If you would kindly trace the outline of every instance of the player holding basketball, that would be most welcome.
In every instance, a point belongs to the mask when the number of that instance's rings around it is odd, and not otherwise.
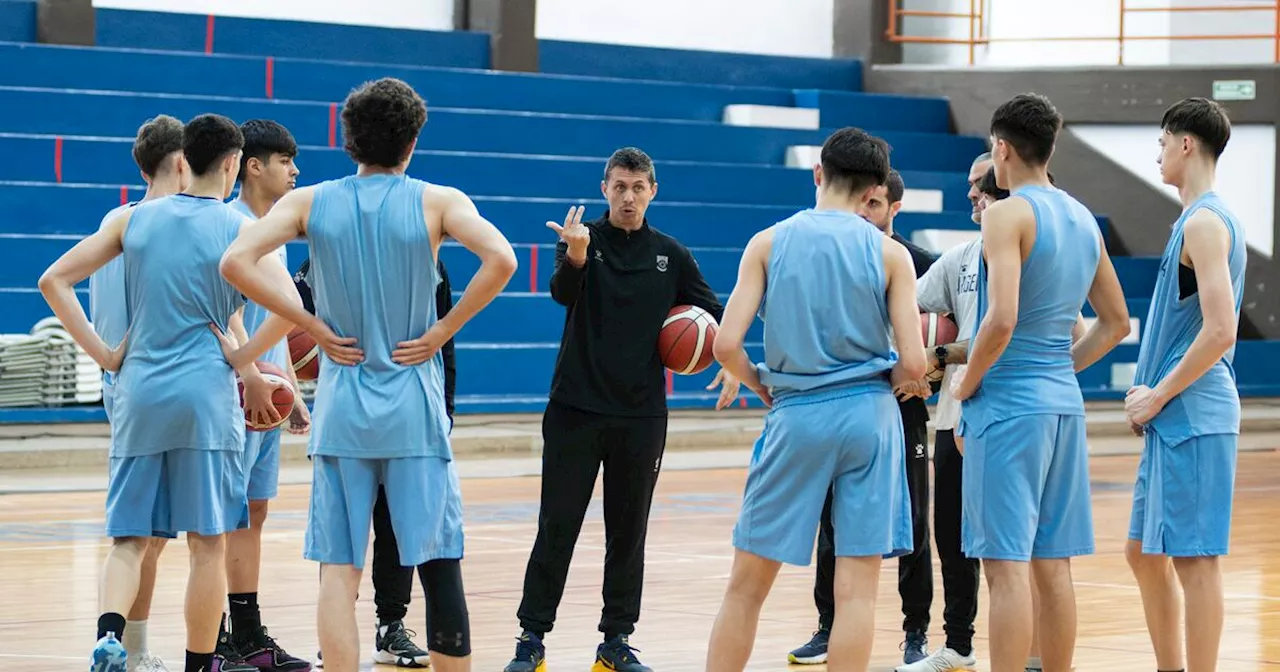
[[[1012,195],[987,207],[982,216],[983,259],[978,274],[978,328],[970,347],[967,368],[953,380],[955,396],[962,402],[962,426],[965,439],[963,549],[966,556],[983,561],[991,595],[990,636],[992,672],[1022,672],[1029,654],[1033,614],[1029,572],[1033,572],[1042,597],[1039,624],[1042,662],[1049,672],[1070,670],[1077,626],[1069,558],[1094,552],[1083,400],[1075,372],[1097,362],[1130,331],[1125,300],[1095,219],[1084,205],[1050,184],[1046,171],[1063,119],[1045,97],[1024,93],[1001,105],[991,119],[992,156],[998,184]],[[1071,333],[1086,299],[1099,318],[1073,346]]]
[[[330,672],[355,672],[360,661],[355,607],[379,485],[384,488],[403,566],[417,566],[426,597],[432,667],[441,672],[470,669],[469,620],[459,561],[463,554],[461,499],[449,438],[439,348],[501,291],[517,268],[511,245],[462,192],[410,178],[405,173],[426,117],[426,105],[413,89],[400,80],[386,78],[360,85],[344,101],[342,117],[346,151],[359,167],[355,175],[292,191],[230,247],[222,263],[223,274],[252,301],[288,319],[312,335],[323,350],[310,445],[314,474],[305,556],[322,564],[317,622],[325,666]],[[254,261],[299,236],[308,239],[316,314],[312,315],[273,287]],[[480,258],[480,267],[457,304],[439,321],[434,306],[439,245],[446,236],[456,239]]]
[[[828,660],[831,669],[865,672],[872,651],[878,578],[883,557],[901,556],[912,550],[911,514],[903,449],[903,426],[893,388],[922,378],[926,365],[916,301],[916,273],[908,250],[857,214],[889,175],[888,145],[858,129],[845,128],[828,137],[814,172],[818,193],[816,206],[754,235],[746,249],[714,349],[718,361],[772,407],[752,457],[742,508],[734,534],[735,557],[724,601],[712,631],[706,662],[708,672],[744,670],[752,649],[761,608],[782,563],[808,565],[827,492],[834,488],[835,608]],[[758,311],[764,320],[765,363],[752,364],[742,341]]]
[[[1140,587],[1148,627],[1159,670],[1182,670],[1184,657],[1179,618],[1185,617],[1187,672],[1216,671],[1224,615],[1223,592],[1219,557],[1228,553],[1240,414],[1240,404],[1232,366],[1247,258],[1244,226],[1215,191],[1216,164],[1228,144],[1232,125],[1220,104],[1203,98],[1189,98],[1170,106],[1162,117],[1159,162],[1163,182],[1177,187],[1184,208],[1166,247],[1143,334],[1134,385],[1126,397],[1127,417],[1138,433],[1145,433],[1145,445],[1138,471],[1126,555]],[[1179,603],[1178,582],[1185,592],[1185,616]]]
[[[904,663],[912,663],[927,657],[927,637],[933,593],[932,555],[929,542],[928,505],[929,484],[928,429],[929,416],[925,401],[930,394],[930,387],[925,381],[911,388],[920,394],[904,394],[898,403],[903,422],[903,447],[907,468],[913,531],[913,551],[898,559],[898,587],[903,613]],[[814,600],[819,612],[819,628],[807,643],[789,653],[788,661],[798,664],[820,664],[826,661],[834,613],[834,571],[835,561],[831,512],[832,495],[829,491],[824,508],[818,537]],[[923,277],[938,258],[928,251],[912,243],[893,230],[893,220],[902,206],[906,186],[897,170],[890,169],[885,184],[875,187],[857,213],[905,248],[911,256],[917,279]]]
[[[190,170],[183,156],[183,123],[169,115],[160,115],[144,123],[138,130],[133,147],[133,157],[148,188],[141,201],[124,204],[113,209],[102,219],[98,229],[104,228],[121,213],[141,203],[147,203],[184,191],[190,182]],[[154,593],[157,563],[167,541],[163,536],[146,539],[146,550],[142,561],[137,595],[130,610],[122,640],[128,659],[129,672],[167,672],[164,662],[150,653],[147,641],[147,622]],[[95,331],[109,347],[116,348],[124,339],[129,327],[129,314],[126,306],[123,259],[116,257],[89,277],[90,313]],[[103,403],[109,424],[113,418],[115,372],[103,371]]]
[[[250,527],[228,534],[226,564],[231,631],[222,652],[229,660],[239,660],[264,672],[293,672],[310,670],[310,663],[290,655],[279,646],[262,625],[258,601],[259,570],[261,565],[262,531],[267,517],[269,500],[277,495],[281,429],[245,432],[244,452],[250,515]],[[245,216],[255,220],[265,215],[280,198],[294,187],[299,171],[294,161],[298,150],[294,138],[286,128],[275,121],[256,119],[241,124],[244,143],[238,180],[241,184],[239,196],[230,205]],[[248,301],[242,309],[242,343],[261,328],[269,314],[263,307]],[[297,383],[285,340],[280,340],[261,358],[287,372],[296,392]],[[302,395],[297,393],[288,431],[297,434],[306,433],[310,424],[309,413]],[[282,246],[274,252],[287,268],[286,248]]]
[[[184,128],[183,152],[194,178],[183,192],[128,209],[61,257],[42,275],[39,286],[48,303],[75,340],[107,371],[119,371],[114,390],[110,475],[106,517],[107,534],[114,540],[101,577],[99,641],[90,663],[93,672],[123,672],[127,658],[113,635],[125,632],[125,612],[137,597],[146,537],[186,534],[191,558],[185,609],[187,632],[186,672],[207,672],[228,669],[215,653],[225,583],[224,534],[249,525],[242,456],[245,412],[279,418],[270,404],[271,387],[246,386],[245,411],[240,408],[234,373],[251,378],[257,374],[252,362],[289,328],[278,319],[242,348],[229,352],[210,329],[224,329],[242,299],[217,273],[219,260],[245,220],[223,202],[234,186],[243,138],[236,124],[221,116],[200,115]],[[113,350],[93,331],[75,295],[74,285],[122,254],[129,330],[124,341]]]
[[[517,614],[522,631],[506,672],[533,672],[546,666],[544,637],[552,630],[574,550],[602,463],[604,472],[603,490],[606,545],[602,614],[598,627],[604,636],[596,651],[595,671],[647,672],[628,643],[640,615],[648,516],[666,442],[667,410],[664,369],[657,344],[664,320],[675,305],[692,304],[719,318],[723,310],[688,249],[674,238],[651,227],[645,214],[658,189],[653,160],[638,148],[622,148],[607,160],[600,188],[610,207],[597,221],[582,223],[583,207],[571,208],[563,224],[547,223],[559,236],[550,290],[553,300],[566,307],[566,322],[542,427],[544,445],[538,531],[528,562]],[[719,377],[713,384],[726,383],[717,405],[724,407],[737,397],[737,382]]]

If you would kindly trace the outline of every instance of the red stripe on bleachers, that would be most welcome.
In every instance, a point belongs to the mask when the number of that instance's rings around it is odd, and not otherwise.
[[[329,147],[336,147],[337,123],[337,103],[331,103],[329,109],[329,129],[328,141]]]
[[[120,189],[120,204],[124,205],[128,203],[128,187],[122,185]]]
[[[536,245],[530,247],[530,292],[535,294],[538,290],[538,272],[537,268],[538,256],[538,249]]]
[[[270,99],[273,98],[273,78],[274,62],[272,57],[266,57],[265,74],[265,92],[266,98]]]
[[[204,51],[207,55],[213,53],[215,18],[213,14],[207,15],[207,16],[206,26],[205,45]]]
[[[54,166],[55,180],[58,184],[62,182],[63,143],[63,138],[59,136],[55,137],[54,150]]]

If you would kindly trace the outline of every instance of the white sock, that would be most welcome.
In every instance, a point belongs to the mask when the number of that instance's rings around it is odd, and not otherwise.
[[[1028,672],[1041,672],[1042,668],[1041,658],[1037,657],[1029,657],[1028,661],[1025,667]]]
[[[147,623],[146,619],[141,621],[127,621],[122,642],[129,657],[131,658],[143,654],[147,653],[147,634],[146,629]]]

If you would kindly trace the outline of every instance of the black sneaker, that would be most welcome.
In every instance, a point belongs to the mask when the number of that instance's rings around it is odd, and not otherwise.
[[[430,665],[429,653],[416,645],[410,638],[417,633],[405,629],[402,620],[388,623],[380,623],[376,629],[374,659],[374,663],[409,668],[424,668]]]
[[[651,668],[643,665],[633,654],[640,650],[631,647],[625,635],[617,635],[606,640],[598,646],[595,664],[592,668],[593,672],[652,672]]]
[[[266,627],[260,626],[244,641],[237,636],[234,644],[243,657],[243,662],[262,672],[309,672],[312,668],[311,663],[290,655],[269,636]]]
[[[534,633],[526,631],[519,636],[514,657],[504,669],[504,672],[545,672],[546,666],[546,656],[545,647],[540,637]]]
[[[214,655],[214,669],[218,672],[259,672],[258,668],[248,664],[244,661],[243,656],[232,642],[228,633],[224,629],[220,632]]]

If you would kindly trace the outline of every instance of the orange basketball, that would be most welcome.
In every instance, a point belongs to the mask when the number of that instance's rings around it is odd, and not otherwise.
[[[288,344],[291,362],[298,380],[314,380],[318,378],[320,363],[320,350],[314,338],[306,332],[296,327],[288,334]]]
[[[273,364],[263,361],[258,361],[254,364],[267,380],[272,383],[283,383],[284,387],[275,389],[272,395],[272,401],[281,419],[278,423],[269,425],[256,424],[251,421],[246,410],[246,428],[250,431],[267,431],[281,426],[287,422],[293,408],[296,391],[293,387],[286,372]],[[244,404],[244,394],[243,381],[237,375],[237,384],[242,409]]]
[[[926,349],[930,349],[955,342],[958,337],[958,327],[954,320],[948,315],[942,315],[934,313],[921,313],[920,317],[923,338]]]
[[[664,366],[675,374],[691,375],[704,371],[714,359],[712,351],[715,338],[718,331],[718,324],[712,315],[703,309],[692,305],[680,305],[671,309],[662,326],[658,341],[659,353]]]

